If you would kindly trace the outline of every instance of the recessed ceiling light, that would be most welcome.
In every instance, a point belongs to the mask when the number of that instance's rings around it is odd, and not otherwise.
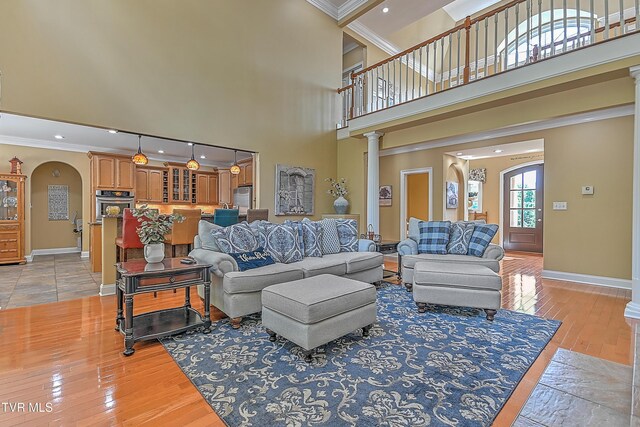
[[[54,138],[59,140],[64,139],[64,136],[60,135],[55,135]]]
[[[163,154],[164,154],[164,150],[158,150],[158,153]]]
[[[543,151],[539,149],[532,149],[525,151],[529,153]]]
[[[500,153],[504,151],[500,149],[496,149],[495,151],[494,149],[494,153]]]
[[[109,132],[107,133],[113,134],[117,134],[118,132],[118,130],[111,129],[107,131]]]
[[[456,153],[457,156],[460,156],[464,153],[461,152]]]
[[[201,159],[205,159],[207,157],[205,155],[201,155],[200,157]]]
[[[383,13],[387,13],[389,12],[389,8],[388,7],[384,7],[382,10]]]
[[[189,142],[188,144],[189,146],[193,146],[193,143]]]

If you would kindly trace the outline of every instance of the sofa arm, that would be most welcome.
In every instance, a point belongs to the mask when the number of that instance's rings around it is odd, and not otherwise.
[[[358,244],[359,244],[358,251],[361,252],[376,252],[376,247],[375,243],[371,240],[365,239],[359,239]]]
[[[198,262],[212,265],[211,270],[217,277],[223,277],[227,272],[240,271],[234,258],[227,254],[203,249],[195,249],[190,252],[189,256],[193,257]]]
[[[504,250],[501,246],[493,244],[489,244],[482,257],[482,258],[493,259],[497,260],[498,261],[502,260],[505,254]]]
[[[194,244],[193,249],[201,249],[202,247],[202,243],[200,238],[197,234],[194,238]]]
[[[397,249],[399,254],[403,256],[406,255],[414,255],[418,254],[418,243],[412,239],[405,239],[399,243]]]

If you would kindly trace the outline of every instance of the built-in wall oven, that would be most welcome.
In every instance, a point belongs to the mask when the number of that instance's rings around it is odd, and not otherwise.
[[[102,222],[102,216],[107,214],[105,209],[109,206],[116,206],[120,208],[121,214],[125,208],[135,208],[135,201],[133,192],[127,191],[103,190],[96,190],[96,222]]]

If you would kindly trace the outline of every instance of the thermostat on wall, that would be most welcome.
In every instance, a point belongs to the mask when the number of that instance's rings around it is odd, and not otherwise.
[[[594,193],[594,187],[592,186],[583,186],[582,189],[582,195],[593,195]]]

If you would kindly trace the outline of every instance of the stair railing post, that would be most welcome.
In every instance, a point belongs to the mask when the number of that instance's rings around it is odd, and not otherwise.
[[[470,47],[471,25],[471,19],[468,15],[465,20],[465,63],[463,80],[465,84],[469,83],[470,79]]]

